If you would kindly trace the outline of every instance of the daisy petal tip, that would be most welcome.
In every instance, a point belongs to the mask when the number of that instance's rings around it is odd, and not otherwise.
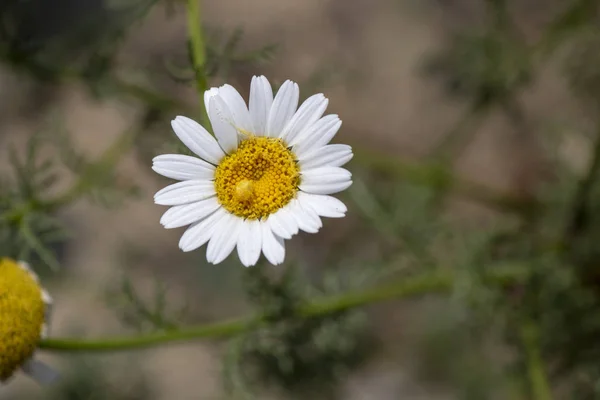
[[[180,245],[179,247],[182,252],[187,253],[188,253],[197,249],[198,247],[187,244],[185,245]]]
[[[172,124],[175,123],[182,123],[188,120],[190,120],[190,118],[181,115],[177,115],[171,122]]]

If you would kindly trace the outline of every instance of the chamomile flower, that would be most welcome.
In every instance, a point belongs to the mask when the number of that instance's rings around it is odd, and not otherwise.
[[[207,260],[215,265],[221,262],[236,248],[240,260],[244,266],[255,266],[262,252],[270,263],[277,265],[283,262],[285,257],[284,240],[290,239],[300,231],[316,234],[322,226],[321,217],[339,218],[344,216],[347,209],[343,203],[330,195],[347,189],[352,183],[350,172],[340,167],[353,157],[351,146],[341,144],[328,144],[340,129],[341,121],[336,114],[323,116],[329,101],[322,93],[311,96],[298,107],[299,89],[297,83],[287,80],[274,95],[269,82],[264,76],[254,77],[251,82],[249,105],[230,84],[210,89],[205,94],[205,104],[215,137],[197,122],[182,116],[176,117],[171,124],[176,135],[199,158],[183,155],[160,155],[153,159],[153,170],[166,177],[181,181],[156,192],[154,199],[157,205],[173,206],[165,212],[160,221],[163,226],[168,229],[190,225],[180,239],[179,246],[183,251],[192,251],[207,243]]]
[[[33,359],[39,341],[48,335],[48,324],[51,314],[52,299],[40,285],[37,275],[32,271],[26,263],[14,261],[6,258],[0,260],[0,386],[11,378],[19,368],[39,382],[48,383],[54,380],[57,376],[53,371],[40,362]]]

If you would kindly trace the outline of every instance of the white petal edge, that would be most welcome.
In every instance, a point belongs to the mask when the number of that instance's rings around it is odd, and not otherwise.
[[[168,209],[163,215],[160,220],[165,229],[169,229],[178,228],[202,220],[215,211],[221,206],[215,196],[205,200],[183,205],[174,206]]]
[[[298,200],[304,208],[310,208],[317,213],[317,215],[330,218],[340,218],[344,217],[347,210],[347,208],[343,202],[334,197],[326,195],[321,195],[299,192],[298,195]]]
[[[44,323],[42,329],[42,338],[47,338],[50,333],[51,321],[53,310],[53,300],[49,293],[44,289],[42,289],[42,299],[45,305],[44,312]]]
[[[341,192],[345,190],[352,185],[353,181],[350,180],[346,181],[338,182],[334,183],[312,184],[301,184],[300,189],[304,192],[313,194],[326,195],[333,194]]]
[[[262,237],[262,251],[266,258],[270,263],[274,265],[278,265],[284,262],[285,258],[285,247],[284,240],[280,237],[273,233],[267,223],[261,223]]]
[[[349,171],[343,168],[339,167],[322,167],[304,171],[303,169],[301,172],[301,183],[311,184],[328,183],[333,183],[342,181],[346,181],[351,179],[352,175]]]
[[[320,119],[298,135],[297,135],[294,142],[287,143],[292,147],[294,152],[299,158],[329,143],[339,130],[342,124],[342,122],[337,115],[333,114],[332,115],[328,115]]]
[[[153,164],[152,169],[157,173],[168,178],[179,180],[204,179],[209,180],[214,178],[215,166],[198,158],[185,155],[172,154],[158,155],[152,160]]]
[[[263,222],[268,225],[273,232],[279,236],[285,239],[290,239],[298,231],[297,226],[291,217],[292,225],[288,224],[288,220],[283,218],[280,212],[278,212],[268,216]]]
[[[206,258],[207,256],[207,261],[215,265],[220,263],[228,257],[234,249],[237,243],[238,236],[244,220],[231,214],[227,214],[219,223],[215,232],[208,244]]]
[[[171,123],[173,130],[181,141],[193,152],[201,158],[213,164],[218,164],[221,159],[225,154],[217,142],[208,132],[208,131],[195,121],[189,118],[181,116],[177,116]]]
[[[154,202],[159,205],[172,206],[187,204],[203,200],[216,195],[214,186],[214,182],[205,180],[188,180],[169,185],[158,191],[154,196]]]
[[[315,94],[304,101],[292,118],[285,127],[279,137],[289,143],[293,142],[294,138],[301,132],[306,129],[309,129],[311,125],[321,118],[327,107],[329,100],[322,94]]]
[[[44,385],[48,385],[53,383],[58,380],[60,375],[54,370],[41,361],[30,359],[23,364],[21,368],[24,372],[40,384]]]
[[[219,93],[218,88],[214,87],[207,90],[204,93],[204,102],[207,115],[209,115],[209,106],[211,99]]]
[[[285,127],[294,114],[298,105],[299,97],[299,88],[297,84],[287,79],[280,88],[275,96],[273,103],[269,112],[265,136],[275,137],[279,137]]]
[[[297,223],[300,230],[304,231],[308,233],[317,233],[322,226],[322,223],[316,212],[309,208],[304,208],[297,199],[290,200],[290,211]]]
[[[236,150],[238,145],[238,130],[233,119],[230,109],[224,100],[219,94],[211,98],[209,108],[209,116],[213,129],[214,133],[221,148],[228,154]]]
[[[287,232],[290,237],[298,234],[299,230],[298,225],[294,217],[291,212],[291,201],[275,213],[271,215],[276,218]],[[278,235],[284,238],[286,238],[286,235]]]
[[[250,87],[249,110],[250,116],[252,120],[255,134],[258,136],[264,136],[266,131],[268,117],[273,101],[273,92],[269,82],[265,76],[253,76]]]
[[[237,243],[237,250],[239,258],[242,264],[247,267],[254,266],[257,262],[260,256],[262,247],[262,237],[261,222],[258,220],[246,220],[241,225]]]
[[[254,131],[247,105],[240,93],[233,87],[231,85],[225,84],[218,89],[219,96],[224,100],[228,107],[236,127],[247,132],[252,132]]]
[[[353,158],[352,148],[348,145],[342,144],[330,144],[319,148],[299,158],[299,164],[302,170],[306,170],[324,167],[328,166],[333,167],[339,167],[345,164]]]
[[[221,207],[204,219],[193,224],[184,232],[179,242],[179,247],[182,251],[187,252],[192,251],[200,247],[209,241],[213,235],[220,221],[228,214],[226,210],[222,208]]]

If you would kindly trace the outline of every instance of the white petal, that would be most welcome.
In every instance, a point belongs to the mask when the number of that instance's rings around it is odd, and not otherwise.
[[[310,193],[298,192],[298,199],[304,208],[310,208],[315,211],[318,215],[331,218],[339,218],[344,217],[347,210],[345,204],[336,198],[330,196],[324,195],[308,194]]]
[[[285,256],[285,251],[284,240],[280,237],[274,234],[266,223],[261,223],[262,237],[262,252],[264,253],[265,257],[271,264],[276,265],[283,263]]]
[[[209,113],[209,105],[212,98],[212,97],[216,96],[219,92],[218,88],[214,87],[207,90],[204,93],[204,102],[206,110],[207,116]]]
[[[269,113],[265,136],[275,137],[279,137],[285,127],[296,111],[299,99],[299,88],[297,84],[289,80],[287,80],[280,88],[275,97]]]
[[[302,172],[301,183],[299,187],[302,191],[315,194],[332,194],[347,189],[351,184],[351,173],[345,169],[338,167],[324,167],[303,171]]]
[[[258,136],[264,136],[266,131],[267,122],[273,101],[273,92],[271,86],[266,77],[262,76],[258,77],[254,76],[251,81],[249,105],[249,112],[253,123],[254,133]]]
[[[260,257],[262,245],[262,239],[261,222],[257,220],[246,220],[241,225],[240,232],[238,237],[237,248],[239,258],[243,265],[247,267],[255,265]]]
[[[300,185],[300,189],[305,192],[313,194],[318,194],[323,195],[334,194],[345,190],[352,185],[353,181],[349,180],[347,181],[343,181],[331,183],[309,184],[304,184]]]
[[[43,385],[47,385],[55,382],[59,379],[59,374],[41,361],[30,359],[23,364],[21,369],[28,375],[34,379],[37,382]]]
[[[152,169],[159,174],[168,178],[179,180],[200,179],[205,179],[209,180],[214,178],[215,167],[211,164],[198,158],[185,155],[169,154],[164,155],[160,155],[154,158]]]
[[[243,98],[237,90],[230,85],[226,84],[219,88],[219,95],[226,103],[233,119],[234,124],[236,128],[241,129],[247,132],[253,132],[253,126],[247,106]]]
[[[211,98],[209,106],[209,116],[214,132],[219,144],[226,153],[230,153],[237,149],[238,141],[238,130],[237,130],[230,110],[228,106],[221,96],[218,95]]]
[[[42,299],[44,303],[45,307],[44,312],[44,320],[45,322],[43,327],[42,336],[44,338],[48,336],[49,334],[51,324],[50,323],[52,318],[53,308],[53,299],[45,289],[42,289]]]
[[[349,171],[343,168],[337,167],[323,167],[304,171],[305,170],[301,171],[301,182],[309,184],[318,183],[330,183],[334,182],[350,180],[352,175]]]
[[[160,219],[160,223],[167,229],[178,228],[201,220],[211,214],[221,206],[215,196],[204,200],[189,204],[174,206],[167,210]]]
[[[305,155],[301,158],[299,158],[299,164],[302,170],[306,170],[328,166],[333,167],[338,167],[343,165],[349,161],[353,156],[352,149],[350,146],[342,144],[334,144],[321,147]]]
[[[203,159],[213,164],[218,164],[221,159],[225,154],[215,139],[198,123],[186,117],[181,116],[177,116],[171,123],[173,130],[182,142],[193,152]]]
[[[154,199],[155,204],[171,206],[191,203],[206,199],[215,195],[214,182],[203,180],[187,180],[170,185],[162,189],[155,194]]]
[[[291,203],[291,212],[298,225],[299,229],[304,231],[308,233],[317,233],[322,226],[322,222],[316,213],[311,209],[302,207],[300,203],[297,199],[293,199],[290,203]]]
[[[291,208],[292,206],[291,201],[289,203],[272,215],[276,218],[288,233],[288,235],[292,236],[298,234],[299,230],[298,225],[292,213]],[[284,238],[286,238],[286,235],[278,235]]]
[[[227,258],[231,254],[237,243],[238,236],[244,220],[231,214],[227,214],[220,222],[215,233],[210,240],[207,249],[207,261],[214,264],[218,264]]]
[[[39,283],[39,277],[37,274],[26,261],[20,261],[16,263],[22,270],[26,271],[35,282]]]
[[[328,103],[328,99],[322,94],[315,94],[304,101],[287,125],[280,136],[283,139],[288,143],[292,144],[294,140],[300,132],[307,129],[320,118],[321,118],[327,107]]]
[[[293,226],[288,226],[287,221],[282,218],[280,213],[278,212],[268,216],[268,218],[264,221],[270,228],[274,233],[281,237],[285,239],[290,239],[294,233]],[[297,225],[295,230],[297,234]]]
[[[200,247],[210,240],[221,220],[228,214],[226,210],[222,208],[220,208],[204,219],[191,225],[183,234],[179,242],[179,246],[182,251],[187,252],[194,250]]]
[[[303,131],[297,136],[295,144],[289,144],[294,146],[293,152],[299,157],[302,157],[312,151],[329,143],[338,131],[342,123],[337,115],[327,115],[316,122],[309,128]]]

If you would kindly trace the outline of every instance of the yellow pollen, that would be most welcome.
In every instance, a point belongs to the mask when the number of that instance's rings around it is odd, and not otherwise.
[[[45,306],[42,296],[42,289],[29,272],[19,266],[15,261],[5,258],[0,260],[0,383],[11,377],[17,368],[32,357],[40,339],[45,317]]]
[[[252,199],[254,192],[254,185],[253,181],[245,179],[246,180],[242,180],[236,185],[234,197],[235,197],[237,201],[242,202],[248,202]]]
[[[249,219],[257,219],[265,217],[286,205],[296,194],[299,182],[299,169],[293,153],[286,148],[282,140],[273,138],[249,136],[246,140],[242,140],[237,150],[233,153],[225,157],[217,167],[215,173],[215,188],[218,200],[225,209],[237,216]]]

